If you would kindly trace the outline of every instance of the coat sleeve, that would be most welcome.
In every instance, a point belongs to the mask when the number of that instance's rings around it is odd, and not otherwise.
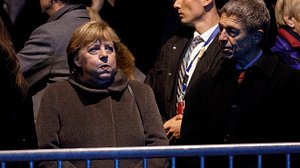
[[[41,86],[46,85],[46,83],[42,84],[38,82],[44,81],[46,80],[42,80],[47,77],[51,70],[51,65],[53,57],[52,58],[53,53],[53,49],[55,48],[53,39],[51,33],[50,33],[44,29],[40,28],[37,28],[32,34],[29,39],[25,44],[23,49],[17,54],[18,59],[20,60],[21,66],[24,76],[28,82],[29,87],[31,88],[36,85]]]

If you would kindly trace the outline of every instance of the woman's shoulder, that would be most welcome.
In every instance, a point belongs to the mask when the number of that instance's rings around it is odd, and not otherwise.
[[[65,89],[69,88],[70,84],[69,84],[68,80],[62,80],[60,81],[59,81],[52,83],[51,84],[47,86],[47,90],[53,90],[51,91],[56,90],[67,90]]]
[[[141,91],[145,91],[143,92],[147,91],[152,90],[150,86],[140,81],[136,80],[129,80],[129,86],[134,90]]]

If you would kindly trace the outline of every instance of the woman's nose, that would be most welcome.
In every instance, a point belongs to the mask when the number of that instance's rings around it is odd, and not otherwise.
[[[104,54],[99,54],[99,58],[102,62],[106,63],[108,61],[108,57],[106,53],[105,54],[103,53]]]
[[[99,59],[103,62],[105,62],[105,64],[108,60],[108,53],[106,53],[106,51],[102,49],[101,48],[98,52]]]

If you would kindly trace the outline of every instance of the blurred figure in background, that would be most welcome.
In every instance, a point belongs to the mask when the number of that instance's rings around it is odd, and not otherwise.
[[[0,150],[7,150],[30,149],[37,149],[37,140],[34,120],[32,103],[32,99],[28,92],[28,87],[26,82],[20,69],[20,65],[15,52],[14,47],[8,32],[1,18],[0,19],[0,78],[1,84],[0,91],[1,95],[0,102],[1,109],[0,116],[0,130],[1,134],[0,143]],[[6,165],[7,168],[15,168],[28,167],[30,162],[20,163],[9,163],[9,161]]]
[[[274,44],[271,48],[271,51],[280,55],[282,60],[288,65],[292,67],[293,68],[300,70],[300,1],[298,0],[277,0],[275,8],[275,14],[276,20],[278,27],[278,35],[276,36],[276,40]]]
[[[40,0],[40,5],[43,12],[50,16],[47,22],[33,31],[28,41],[26,42],[24,47],[17,55],[20,61],[23,74],[29,85],[30,93],[33,97],[34,111],[36,117],[39,106],[40,100],[43,94],[44,89],[46,88],[48,84],[61,80],[67,79],[69,75],[66,53],[66,48],[72,34],[77,27],[90,20],[85,4],[86,0]]]
[[[17,52],[23,48],[25,41],[27,41],[32,31],[46,21],[47,17],[46,14],[42,14],[42,11],[40,7],[39,1],[35,0],[0,0],[0,6],[1,4],[0,10],[4,10],[4,14],[2,13],[1,12],[1,17],[6,16],[7,19],[4,20],[5,23],[12,38],[12,39],[15,49]]]

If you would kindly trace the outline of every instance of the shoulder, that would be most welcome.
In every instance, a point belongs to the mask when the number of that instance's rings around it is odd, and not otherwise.
[[[57,18],[50,19],[44,24],[39,27],[39,29],[44,30],[48,30],[48,31],[53,33],[54,34],[58,34],[57,32],[61,33],[65,33],[67,34],[74,31],[76,27],[78,27],[86,22],[88,22],[90,19],[88,13],[86,9],[80,9],[76,10],[72,10],[62,14],[60,16],[56,16]]]
[[[135,80],[131,80],[129,81],[129,85],[134,91],[143,92],[147,92],[152,91],[151,87],[148,85],[140,81]]]
[[[188,42],[190,38],[186,36],[183,36],[179,34],[177,34],[173,36],[164,44],[164,46],[162,47],[166,48],[173,49],[173,46],[183,45],[187,43]]]
[[[132,90],[135,96],[138,97],[139,97],[140,100],[150,101],[154,95],[152,88],[148,85],[142,82],[135,80],[130,80],[128,86],[129,84],[129,86]]]
[[[88,13],[89,12],[85,9],[75,9],[77,10],[72,10],[68,12],[66,12],[61,18],[57,19],[62,21],[63,20],[65,21],[70,19],[74,19],[73,22],[80,22],[82,20],[88,20],[90,19]],[[67,23],[71,23],[71,24],[73,23],[69,22]]]
[[[48,92],[60,92],[64,93],[71,88],[71,87],[70,83],[66,80],[61,80],[63,81],[58,81],[51,84],[46,87],[48,88],[46,88]]]
[[[182,26],[184,27],[181,27],[177,33],[168,39],[166,43],[164,45],[165,48],[170,48],[172,49],[175,44],[175,46],[179,45],[183,45],[187,43],[193,36],[194,28],[192,27]]]
[[[300,86],[299,80],[300,82],[300,71],[291,67],[285,63],[280,59],[280,55],[278,54],[273,53],[273,54],[268,53],[258,60],[258,66],[262,68],[267,75],[277,80],[278,82],[283,83],[293,83],[297,82]]]
[[[174,35],[163,45],[159,54],[156,61],[156,66],[158,67],[165,66],[163,65],[164,63],[168,64],[172,64],[175,62],[181,57],[182,53],[185,49],[186,48],[189,41],[189,38],[184,36],[178,35]],[[163,63],[163,64],[160,62],[165,62]]]

